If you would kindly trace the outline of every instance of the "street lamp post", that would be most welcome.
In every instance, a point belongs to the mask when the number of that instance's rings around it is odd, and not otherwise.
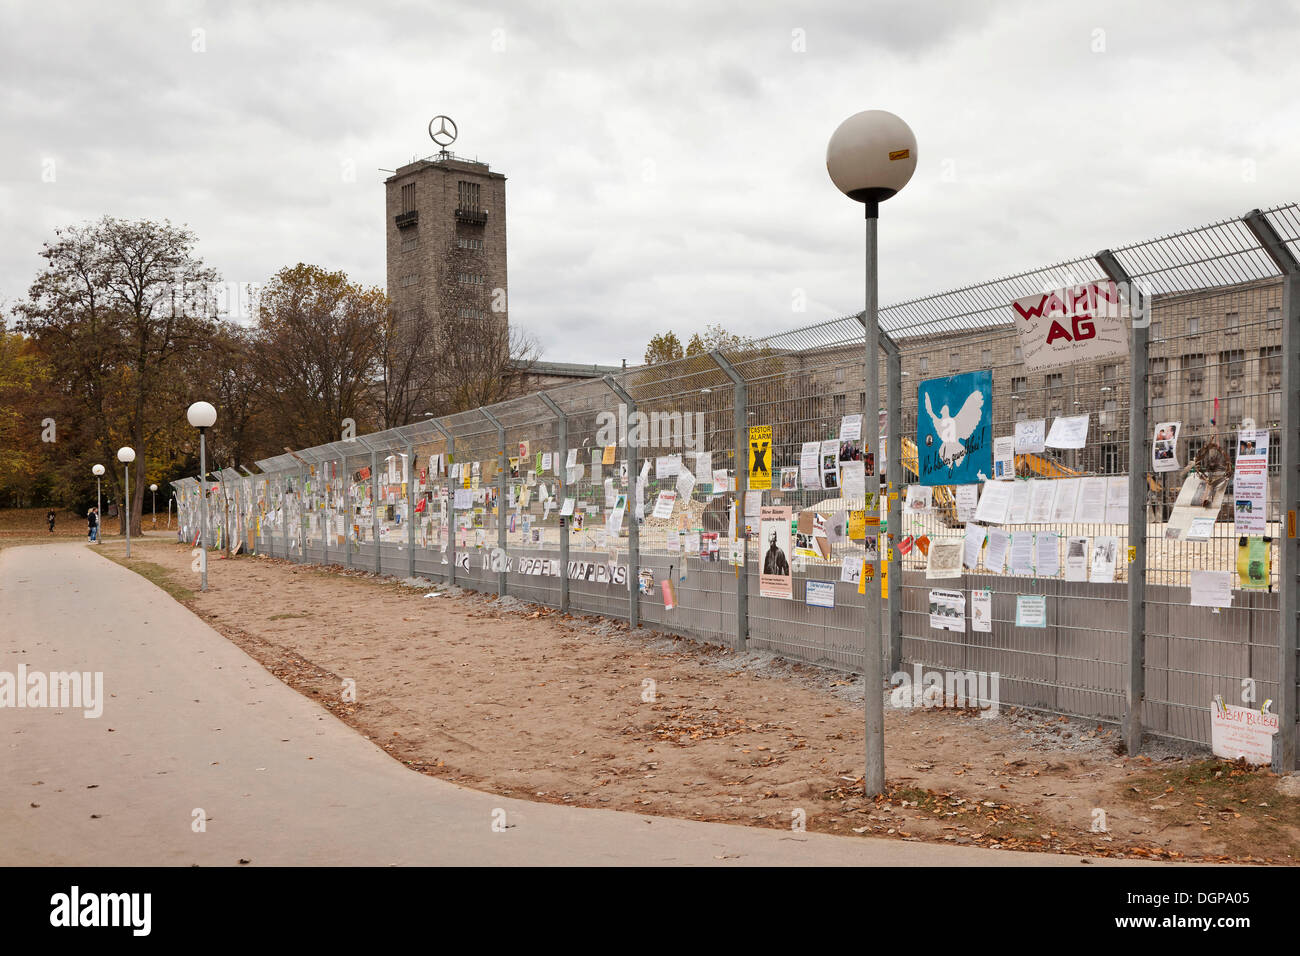
[[[834,131],[827,148],[827,171],[835,186],[852,199],[864,204],[866,223],[866,280],[863,322],[865,336],[864,385],[867,402],[864,412],[864,436],[879,459],[879,347],[877,227],[880,203],[896,194],[907,184],[916,169],[917,151],[915,135],[903,120],[887,111],[867,110],[849,117]],[[864,603],[865,751],[864,792],[869,797],[885,791],[883,678],[880,593],[876,584],[880,578],[880,563],[888,541],[878,541],[876,559],[865,562],[869,574]],[[866,476],[867,501],[879,510],[879,469],[872,469]]]
[[[118,461],[124,464],[125,486],[125,495],[124,506],[126,537],[126,555],[129,559],[131,555],[130,522],[130,501],[129,468],[130,463],[134,461],[136,456],[134,450],[127,445],[118,450],[117,455]]]
[[[96,478],[97,490],[95,537],[96,544],[102,544],[102,517],[101,478],[105,472],[105,467],[101,464],[95,464],[92,468],[92,472]]]
[[[187,412],[187,418],[191,426],[198,428],[200,435],[200,532],[201,591],[207,591],[207,543],[206,442],[205,437],[206,429],[215,424],[216,412],[214,406],[206,402],[196,402],[190,406]]]
[[[150,486],[152,497],[152,527],[156,529],[156,492],[158,487],[156,483],[152,483]]]

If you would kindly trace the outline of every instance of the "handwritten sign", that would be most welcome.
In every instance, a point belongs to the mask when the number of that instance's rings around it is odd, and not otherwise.
[[[1255,765],[1270,764],[1272,753],[1272,738],[1279,730],[1279,720],[1277,715],[1232,705],[1221,706],[1217,701],[1211,703],[1211,726],[1212,750],[1215,755],[1231,760],[1242,758]]]
[[[1125,355],[1128,351],[1126,325],[1130,315],[1127,303],[1121,301],[1119,289],[1114,282],[1100,281],[1040,293],[1014,300],[1012,310],[1026,368],[1031,371],[1064,367],[1107,357]]]

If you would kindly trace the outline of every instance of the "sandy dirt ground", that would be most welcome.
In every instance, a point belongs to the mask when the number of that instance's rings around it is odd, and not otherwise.
[[[513,599],[423,587],[334,568],[304,567],[265,557],[210,558],[210,591],[201,593],[188,549],[157,538],[135,543],[131,567],[160,584],[281,679],[361,732],[409,767],[475,788],[538,801],[788,829],[793,826],[847,835],[867,833],[1013,849],[1169,860],[1293,863],[1300,858],[1300,793],[1295,780],[1155,744],[1137,758],[1122,755],[1116,728],[1010,710],[990,720],[964,710],[886,709],[888,795],[872,800],[862,796],[863,694],[861,679],[760,654],[741,654],[599,618],[570,616]],[[106,554],[121,560],[122,546],[105,543]]]

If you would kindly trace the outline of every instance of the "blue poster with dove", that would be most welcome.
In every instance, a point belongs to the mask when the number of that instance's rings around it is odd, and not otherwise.
[[[993,443],[992,438],[992,370],[982,370],[945,378],[932,379],[918,383],[918,411],[917,434],[919,484],[924,485],[971,484],[992,476]]]

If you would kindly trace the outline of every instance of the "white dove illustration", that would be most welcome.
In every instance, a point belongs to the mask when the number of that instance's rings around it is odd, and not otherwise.
[[[977,390],[969,395],[955,418],[950,415],[949,405],[945,404],[937,417],[932,408],[929,392],[925,396],[925,407],[933,422],[935,431],[941,442],[939,456],[951,469],[956,467],[967,452],[964,441],[970,437],[978,427],[982,416],[983,394]]]

